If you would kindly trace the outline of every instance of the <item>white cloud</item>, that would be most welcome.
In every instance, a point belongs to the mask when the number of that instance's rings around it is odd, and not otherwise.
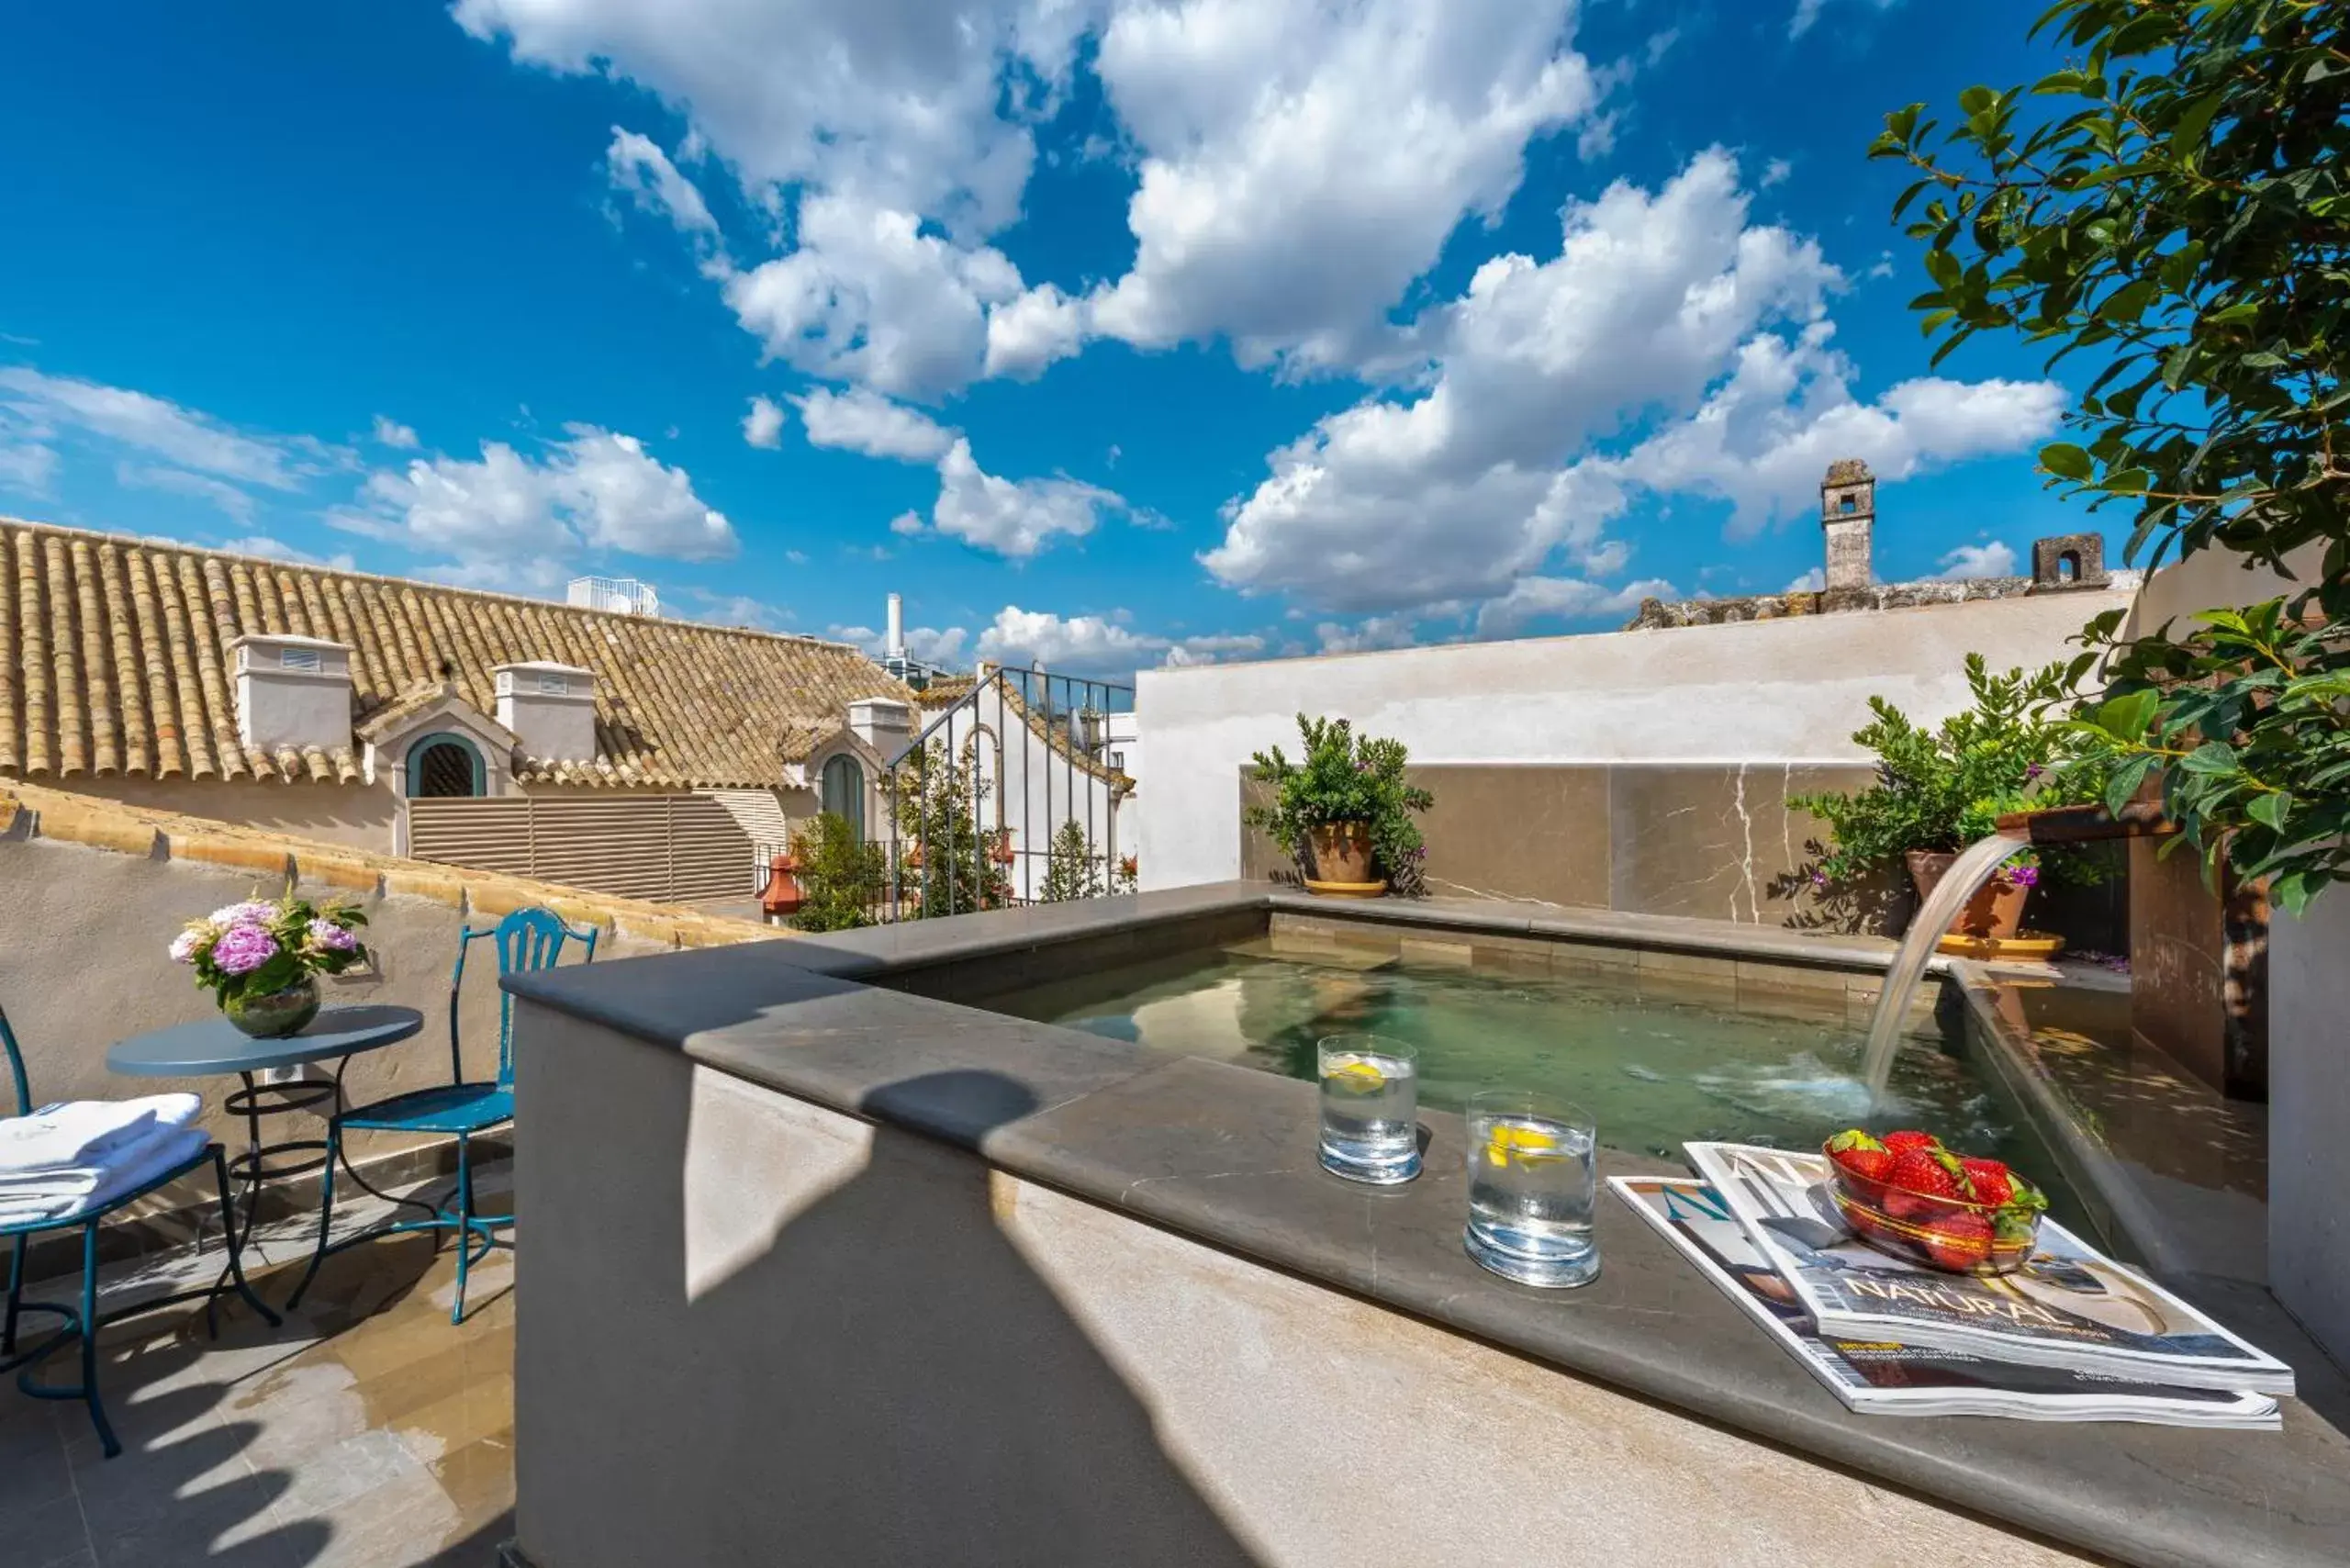
[[[273,440],[244,434],[210,417],[150,395],[79,379],[48,375],[27,367],[0,367],[0,404],[20,420],[38,427],[72,429],[162,459],[175,466],[236,483],[291,491],[317,471],[316,458],[326,451],[314,442]]]
[[[1143,157],[1127,221],[1138,243],[1134,267],[1095,302],[1096,330],[1146,347],[1225,336],[1247,364],[1290,353],[1315,364],[1346,364],[1360,352],[1413,279],[1427,271],[1464,216],[1495,217],[1520,182],[1527,142],[1584,116],[1597,97],[1591,70],[1566,44],[1572,0],[1364,0],[1338,8],[1317,0],[1181,0],[1177,4],[1118,6],[1102,35],[1096,66],[1107,95]]]
[[[1268,639],[1255,633],[1198,635],[1179,640],[1167,649],[1162,662],[1163,667],[1177,668],[1245,660],[1264,654]]]
[[[773,450],[780,447],[780,432],[785,417],[781,407],[764,396],[754,396],[741,425],[745,442],[755,447]]]
[[[634,437],[576,423],[536,461],[503,442],[485,442],[478,462],[437,455],[372,475],[364,490],[367,510],[333,516],[338,525],[418,549],[452,554],[457,563],[441,573],[463,580],[490,580],[528,566],[527,580],[543,583],[564,559],[588,549],[690,560],[718,560],[735,554],[739,543],[727,519],[700,501],[684,470],[662,465]]]
[[[968,629],[961,627],[918,627],[907,629],[904,634],[907,654],[920,662],[941,669],[957,670],[966,662],[965,650],[970,637]],[[831,626],[827,633],[835,640],[854,644],[877,659],[886,652],[885,633],[862,625]]]
[[[233,538],[222,542],[218,548],[228,552],[295,564],[326,567],[347,572],[355,568],[355,558],[347,552],[323,557],[285,543],[273,537],[256,535]]]
[[[1158,663],[1172,646],[1168,638],[1135,632],[1119,617],[1083,615],[1065,618],[1049,612],[1033,612],[1007,604],[979,637],[978,656],[1000,664],[1032,666],[1041,663],[1054,674],[1125,678],[1136,668]]]
[[[1519,579],[1505,595],[1486,602],[1478,611],[1475,625],[1478,637],[1509,637],[1537,621],[1575,622],[1624,614],[1637,609],[1644,598],[1672,599],[1674,591],[1671,583],[1661,579],[1643,579],[1612,588],[1585,579],[1535,577]]]
[[[1794,39],[1802,37],[1812,28],[1825,9],[1827,0],[1799,0],[1789,25],[1788,37]],[[1876,10],[1886,10],[1899,3],[1899,0],[1867,0]]]
[[[1069,479],[1009,480],[987,474],[977,465],[968,441],[957,437],[939,464],[941,490],[931,519],[939,532],[1009,557],[1031,557],[1058,536],[1081,537],[1092,531],[1102,510],[1124,507],[1113,492]]]
[[[0,428],[0,487],[31,497],[49,497],[60,462],[56,450],[35,440],[11,438]]]
[[[1069,297],[1048,282],[992,308],[988,314],[984,375],[1030,379],[1056,361],[1075,354],[1081,348],[1089,328],[1091,302]]]
[[[420,444],[417,434],[412,427],[379,414],[375,417],[371,433],[373,441],[381,445],[402,450],[413,450]]]
[[[1762,188],[1769,188],[1783,183],[1792,176],[1793,165],[1785,159],[1775,158],[1769,161],[1760,180],[1759,184]]]
[[[1853,366],[1830,345],[1832,328],[1819,321],[1791,340],[1762,335],[1742,346],[1731,376],[1690,420],[1651,437],[1615,466],[1617,473],[1656,490],[1691,492],[1728,498],[1733,505],[1731,537],[1750,537],[1775,520],[1808,512],[1828,464],[1841,457],[1860,456],[1888,484],[1965,458],[2026,448],[2055,430],[2065,403],[2065,390],[2054,383],[1994,380],[1970,384],[1927,376],[1892,386],[1874,405],[1858,402],[1849,391]]]
[[[926,531],[927,525],[918,512],[910,510],[894,516],[889,524],[891,532],[908,537],[920,535]]]
[[[1992,542],[1960,545],[1941,557],[1940,564],[1943,569],[1936,575],[1945,580],[1958,580],[2017,576],[2018,558],[2014,550],[2003,542]]]
[[[744,328],[762,339],[768,354],[815,376],[861,383],[896,397],[934,396],[960,387],[982,372],[990,347],[987,307],[1015,300],[1024,291],[1016,267],[992,247],[966,248],[922,230],[920,215],[834,195],[802,195],[798,207],[798,249],[725,279],[722,295]]]
[[[1419,644],[1413,614],[1366,617],[1353,626],[1334,622],[1317,623],[1315,633],[1321,654],[1341,654],[1412,647]]]
[[[1548,261],[1507,254],[1483,263],[1460,298],[1427,312],[1413,330],[1427,344],[1433,385],[1409,403],[1375,397],[1327,419],[1270,458],[1271,476],[1230,510],[1225,538],[1203,559],[1220,582],[1246,590],[1282,589],[1331,610],[1372,611],[1496,597],[1561,553],[1580,569],[1593,570],[1602,529],[1626,504],[1622,482],[1602,465],[1568,463],[1585,444],[1651,409],[1689,406],[1750,333],[1774,319],[1811,319],[1841,278],[1813,244],[1778,228],[1749,228],[1732,160],[1712,150],[1653,196],[1623,181],[1563,212],[1560,254]]]
[[[1480,266],[1461,297],[1427,312],[1408,330],[1427,353],[1424,388],[1407,401],[1376,396],[1328,418],[1270,457],[1270,476],[1228,508],[1225,538],[1201,558],[1219,581],[1245,591],[1281,590],[1326,610],[1429,614],[1438,603],[1504,601],[1520,580],[1596,580],[1624,568],[1628,552],[1603,533],[1639,491],[1718,497],[1733,503],[1732,538],[1749,536],[1776,517],[1807,505],[1830,460],[1862,455],[1889,481],[1982,454],[2019,450],[2053,428],[2064,395],[2053,383],[1909,381],[1864,406],[1851,395],[1852,366],[1830,348],[1826,302],[1845,282],[1814,242],[1777,227],[1751,226],[1732,160],[1714,149],[1653,194],[1622,182],[1566,211],[1557,257],[1499,256]],[[1608,451],[1609,439],[1646,430],[1627,452]],[[1503,625],[1516,610],[1501,609],[1485,624]]]
[[[1815,593],[1824,591],[1827,583],[1824,567],[1815,566],[1791,581],[1784,591],[1787,593]]]
[[[921,463],[935,462],[947,454],[956,437],[924,415],[861,387],[840,393],[819,389],[791,400],[800,411],[811,445],[852,450],[866,455]]]
[[[128,487],[152,489],[191,498],[212,505],[238,524],[249,526],[252,523],[255,502],[250,492],[221,479],[164,465],[120,463],[116,467],[117,483]]]
[[[643,135],[614,126],[606,156],[608,175],[613,188],[629,196],[638,209],[666,218],[680,231],[706,245],[715,245],[720,230],[699,189],[682,174],[657,145]]]

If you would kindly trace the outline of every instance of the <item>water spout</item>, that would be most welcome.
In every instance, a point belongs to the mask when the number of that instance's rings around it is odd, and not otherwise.
[[[1884,1105],[1893,1062],[1910,1002],[1938,943],[1973,896],[2018,850],[2037,840],[2024,819],[2001,819],[1998,831],[1962,851],[1922,904],[1887,972],[1872,1019],[1863,1057],[1863,1075],[1872,1106]]]

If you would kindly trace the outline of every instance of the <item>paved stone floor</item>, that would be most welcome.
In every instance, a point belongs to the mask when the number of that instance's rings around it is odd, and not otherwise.
[[[10,1568],[169,1568],[197,1563],[277,1568],[491,1568],[510,1529],[513,1328],[510,1252],[499,1251],[473,1272],[466,1324],[450,1325],[454,1253],[416,1235],[379,1241],[330,1258],[299,1312],[273,1330],[240,1301],[223,1310],[219,1339],[207,1338],[201,1306],[162,1310],[118,1324],[102,1335],[101,1385],[124,1452],[106,1461],[81,1403],[35,1401],[0,1379],[0,1562]],[[279,1306],[299,1276],[300,1237],[291,1226],[265,1239],[260,1294]],[[129,1282],[127,1293],[156,1293],[162,1274]],[[62,1282],[28,1290],[28,1297],[67,1298]],[[72,1376],[71,1358],[59,1358],[51,1379]],[[505,1195],[485,1191],[485,1208]]]

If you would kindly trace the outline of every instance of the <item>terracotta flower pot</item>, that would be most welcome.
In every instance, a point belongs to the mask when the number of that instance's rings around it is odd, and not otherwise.
[[[2031,888],[2012,881],[2003,873],[1994,876],[1972,897],[1953,924],[1949,933],[1975,940],[2008,941],[2017,936]],[[1957,857],[1953,854],[1910,850],[1904,858],[1921,903],[1930,896]]]
[[[1363,889],[1383,890],[1383,880],[1374,876],[1370,826],[1366,822],[1319,823],[1307,828],[1307,882],[1309,890],[1319,890],[1317,885],[1353,890],[1359,897]]]

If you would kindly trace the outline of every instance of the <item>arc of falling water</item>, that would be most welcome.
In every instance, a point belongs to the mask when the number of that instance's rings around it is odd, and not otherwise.
[[[1973,895],[2030,839],[2026,831],[2003,829],[1973,845],[1960,854],[1923,903],[1888,969],[1872,1018],[1863,1057],[1863,1072],[1872,1108],[1883,1106],[1894,1059],[1911,1000],[1941,938]]]

